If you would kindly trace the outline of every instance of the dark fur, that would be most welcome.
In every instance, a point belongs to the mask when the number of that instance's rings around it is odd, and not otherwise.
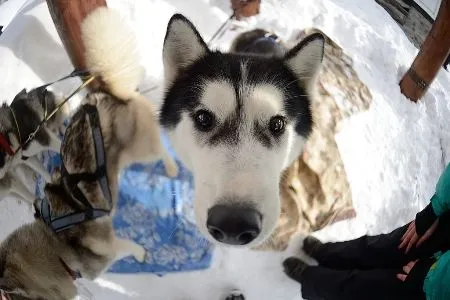
[[[298,79],[292,71],[286,66],[282,57],[285,51],[284,46],[276,47],[272,42],[269,46],[264,43],[252,46],[254,42],[265,35],[268,31],[257,29],[242,34],[237,37],[231,48],[232,53],[224,53],[217,51],[211,51],[203,58],[193,63],[180,73],[181,74],[165,94],[160,116],[160,122],[163,127],[172,128],[176,126],[181,119],[181,112],[187,112],[191,114],[198,108],[200,95],[203,91],[199,88],[204,80],[221,78],[233,83],[235,88],[238,102],[244,101],[238,95],[238,89],[242,74],[240,68],[241,62],[246,60],[248,68],[248,81],[252,83],[270,83],[283,91],[285,109],[290,120],[296,123],[295,130],[300,136],[307,137],[312,132],[313,121],[310,103],[305,88],[298,83]],[[236,143],[239,139],[237,128],[242,104],[238,103],[235,117],[229,120],[211,137],[206,141],[214,145],[220,141],[227,143]],[[181,19],[189,23],[200,41],[204,43],[199,33],[183,15],[174,15],[167,25],[169,29],[172,21]],[[261,130],[257,130],[256,134],[264,145],[268,145],[272,143],[267,136],[262,134]],[[291,53],[296,53],[311,36],[286,54],[288,58]]]
[[[47,105],[47,114],[54,110],[57,104],[55,95],[49,91],[44,92],[42,89],[33,89],[28,92],[25,89],[18,93],[15,97],[10,105],[4,103],[0,108],[0,132],[7,138],[11,133],[16,137],[18,141],[24,143],[30,134],[34,131],[44,118],[45,112],[45,108]],[[43,128],[37,132],[35,139],[38,143],[44,146],[49,146],[50,138]],[[0,168],[3,168],[6,162],[4,152],[0,150]],[[47,126],[56,128],[55,123],[56,117],[54,116],[48,121]],[[28,144],[23,150],[27,150],[29,146]],[[17,125],[14,118],[14,114],[17,121]]]
[[[230,52],[237,53],[244,53],[248,54],[281,57],[287,52],[287,48],[279,41],[275,41],[270,38],[263,38],[267,35],[271,33],[263,29],[255,29],[242,33],[235,38],[230,48]]]
[[[242,74],[240,70],[240,65],[243,60],[247,61],[248,71],[248,81],[256,84],[271,83],[283,92],[285,109],[290,120],[296,124],[295,128],[298,134],[305,137],[309,135],[312,129],[312,115],[309,105],[309,100],[305,89],[300,84],[295,84],[298,80],[291,70],[285,66],[282,59],[274,57],[265,57],[223,53],[216,51],[210,51],[206,57],[199,60],[184,70],[171,87],[166,92],[161,110],[160,119],[162,126],[169,128],[175,127],[181,119],[181,112],[187,112],[191,114],[199,107],[199,101],[202,90],[194,87],[199,87],[204,80],[222,78],[234,84],[238,103],[244,100],[237,94]],[[236,118],[228,120],[216,133],[216,134],[204,141],[213,144],[220,142],[236,143],[239,139],[236,122],[239,121],[241,103],[237,104]],[[266,138],[263,143],[268,143]]]

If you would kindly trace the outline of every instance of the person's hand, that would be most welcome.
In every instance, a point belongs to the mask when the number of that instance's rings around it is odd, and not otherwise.
[[[401,273],[397,274],[397,278],[402,281],[405,282],[412,269],[413,269],[416,264],[418,260],[410,262],[408,264],[403,267],[403,270],[404,274]]]
[[[418,247],[422,244],[429,238],[430,238],[435,231],[438,225],[439,220],[437,219],[432,225],[425,233],[424,235],[420,237],[417,233],[416,228],[415,221],[411,222],[407,230],[403,236],[401,240],[401,245],[400,243],[399,249],[405,249],[406,247],[405,253],[407,253],[414,247]]]

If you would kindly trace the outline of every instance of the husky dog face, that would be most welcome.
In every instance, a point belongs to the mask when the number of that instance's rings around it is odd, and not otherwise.
[[[317,34],[307,38],[281,58],[275,58],[225,53],[209,50],[207,46],[193,25],[183,15],[174,15],[169,23],[164,43],[163,56],[167,89],[161,111],[160,122],[169,134],[173,145],[181,160],[192,170],[195,180],[195,211],[197,224],[202,233],[213,242],[235,246],[251,247],[262,243],[269,237],[276,225],[280,212],[279,182],[282,171],[298,157],[313,124],[310,106],[310,91],[322,60],[324,48],[324,37]]]

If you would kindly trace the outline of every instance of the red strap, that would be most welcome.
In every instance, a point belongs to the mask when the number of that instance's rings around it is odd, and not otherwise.
[[[0,148],[4,150],[5,152],[11,156],[13,156],[15,154],[11,147],[10,143],[9,143],[7,138],[2,134],[0,132]]]

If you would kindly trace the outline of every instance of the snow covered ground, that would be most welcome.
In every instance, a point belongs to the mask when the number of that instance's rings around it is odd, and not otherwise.
[[[450,158],[450,75],[442,70],[422,101],[415,105],[400,95],[398,81],[409,66],[417,52],[400,29],[384,10],[371,0],[263,0],[260,16],[238,24],[242,30],[259,26],[274,31],[287,40],[299,29],[312,26],[320,28],[339,44],[353,58],[358,76],[370,89],[373,96],[371,109],[348,120],[336,137],[349,180],[358,217],[354,220],[338,223],[317,233],[319,237],[329,240],[341,240],[367,233],[385,232],[412,219],[415,213],[427,203],[439,175]],[[206,271],[168,275],[162,278],[151,275],[106,275],[95,283],[85,283],[95,299],[221,300],[231,288],[240,288],[249,300],[300,300],[300,287],[282,274],[281,261],[288,255],[298,251],[299,244],[296,239],[286,253],[261,253],[241,250],[217,249],[212,267]],[[0,25],[10,24],[0,39],[0,71],[2,78],[0,97],[9,101],[23,87],[29,88],[55,79],[70,72],[72,68],[51,21],[45,2],[41,0],[11,0],[0,6]],[[228,0],[108,0],[109,6],[119,8],[130,20],[139,38],[143,65],[147,71],[147,80],[143,83],[144,89],[160,82],[162,72],[161,49],[168,19],[175,12],[182,12],[197,25],[207,41],[230,13]],[[13,229],[31,219],[31,210],[9,198],[0,203],[0,240]],[[213,43],[215,47],[226,48],[236,33],[230,31]],[[74,82],[66,82],[57,87],[63,92],[73,88]],[[154,100],[159,100],[161,89],[150,94]]]

